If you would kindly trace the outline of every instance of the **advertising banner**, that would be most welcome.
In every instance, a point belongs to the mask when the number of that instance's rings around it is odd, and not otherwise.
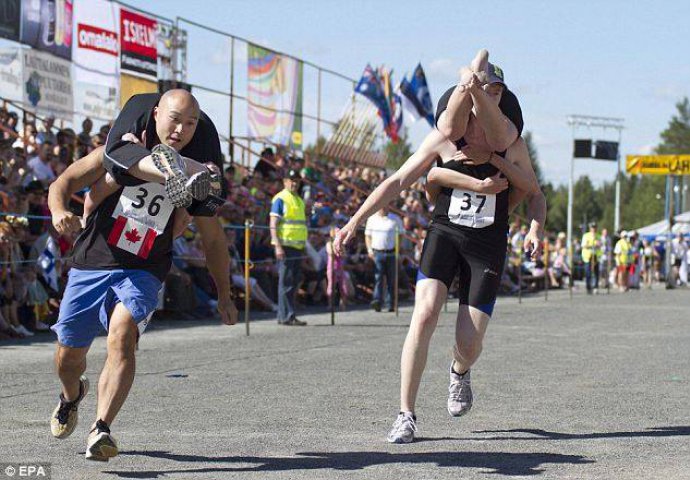
[[[115,118],[118,112],[119,104],[118,88],[98,84],[94,84],[83,82],[75,82],[74,87],[74,110],[81,115],[106,122]]]
[[[264,138],[281,145],[289,145],[298,148],[302,145],[302,112],[303,66],[302,62],[250,44],[248,48],[248,133],[250,137]]]
[[[130,11],[124,8],[120,8],[120,35],[121,69],[132,74],[155,80],[157,76],[157,21],[150,17]]]
[[[690,155],[628,155],[626,160],[626,169],[628,173],[633,174],[664,175],[690,175]]]
[[[22,70],[22,64],[21,49],[17,47],[9,47],[0,49],[0,96],[8,100],[23,101],[22,88],[23,83]]]
[[[119,8],[118,4],[104,0],[76,0],[75,4],[74,25],[74,36],[75,40],[72,57],[75,68],[74,73],[75,81],[88,83],[99,84],[117,88],[119,81],[119,24],[118,20]]]
[[[0,4],[0,37],[6,38],[11,40],[18,41],[19,39],[21,20],[21,0],[3,0]]]
[[[26,106],[41,114],[52,114],[67,121],[71,121],[73,114],[73,91],[70,62],[40,51],[29,49],[22,50],[23,58],[23,100]]]
[[[132,95],[143,93],[154,93],[158,91],[158,83],[138,77],[129,75],[123,73],[121,76],[120,93],[120,104],[119,102],[120,109]]]
[[[173,45],[175,33],[174,24],[159,21],[157,24],[157,45],[158,67],[158,80],[170,80],[174,78],[173,65]]]
[[[73,10],[73,0],[23,0],[21,11],[21,28],[20,41],[37,49],[49,52],[66,59],[71,59],[73,36],[72,22]]]

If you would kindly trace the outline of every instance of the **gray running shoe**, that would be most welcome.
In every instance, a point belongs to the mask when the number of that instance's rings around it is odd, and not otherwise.
[[[60,396],[60,400],[51,417],[50,423],[52,435],[56,438],[61,439],[69,437],[73,432],[78,422],[78,408],[80,403],[89,391],[89,380],[83,374],[80,378],[80,392],[79,396],[75,401],[67,402],[61,392]]]
[[[459,375],[452,370],[453,362],[451,362],[450,371],[450,375],[449,394],[447,402],[447,406],[449,414],[454,417],[459,417],[468,413],[472,406],[473,398],[471,387],[471,373],[469,369],[464,375]]]
[[[152,149],[152,159],[154,164],[159,171],[165,175],[166,179],[164,186],[168,197],[175,207],[186,207],[190,205],[193,199],[203,200],[209,195],[211,188],[211,175],[207,169],[188,177],[185,171],[186,166],[179,153],[167,145],[159,144]]]
[[[392,428],[387,437],[388,442],[397,444],[410,443],[414,441],[414,437],[417,430],[416,421],[416,417],[412,414],[408,412],[400,412],[393,425]]]

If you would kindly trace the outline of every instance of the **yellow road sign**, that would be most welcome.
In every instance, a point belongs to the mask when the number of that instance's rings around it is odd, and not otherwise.
[[[626,172],[633,174],[670,175],[690,175],[690,155],[628,155],[626,160]]]

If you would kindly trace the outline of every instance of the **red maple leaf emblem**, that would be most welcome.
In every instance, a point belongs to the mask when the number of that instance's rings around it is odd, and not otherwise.
[[[125,239],[131,243],[138,243],[141,239],[143,237],[139,236],[139,233],[136,228],[133,228],[132,230],[125,232]]]

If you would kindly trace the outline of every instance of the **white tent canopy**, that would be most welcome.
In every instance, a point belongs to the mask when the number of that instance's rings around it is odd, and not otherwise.
[[[664,220],[643,227],[635,230],[642,236],[649,237],[660,235],[665,235],[668,231],[668,220]],[[690,234],[690,211],[674,216],[673,234],[682,233],[686,235]]]

